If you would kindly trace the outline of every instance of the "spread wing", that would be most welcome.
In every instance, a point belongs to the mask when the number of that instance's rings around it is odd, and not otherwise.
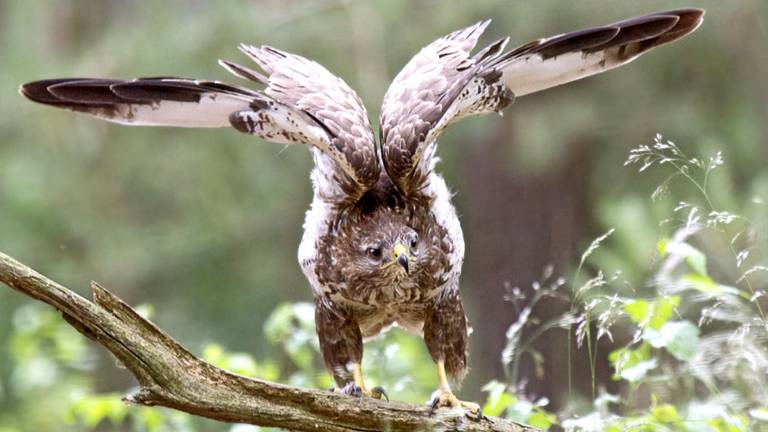
[[[242,45],[241,50],[257,63],[266,74],[226,61],[219,62],[235,75],[265,85],[265,90],[258,91],[219,82],[178,78],[143,78],[132,80],[117,80],[78,78],[52,79],[23,84],[20,90],[23,95],[36,102],[87,114],[112,122],[130,125],[189,127],[233,127],[239,131],[257,136],[268,141],[287,144],[298,143],[311,147],[314,155],[313,185],[321,196],[332,202],[356,201],[377,181],[380,171],[371,127],[361,101],[352,89],[317,63],[271,48]]]
[[[505,54],[498,59],[498,66],[503,72],[503,81],[518,97],[610,70],[628,63],[649,50],[661,45],[678,39],[696,30],[703,21],[704,10],[691,8],[656,13],[632,18],[605,26],[590,28],[532,41]]]
[[[510,51],[503,52],[507,39],[497,41],[475,54],[470,53],[489,21],[481,22],[443,37],[424,48],[399,73],[386,93],[381,112],[382,158],[386,172],[405,195],[421,191],[435,163],[436,138],[445,127],[465,117],[499,111],[511,103],[515,97],[542,90],[612,69],[627,63],[652,48],[680,38],[694,31],[702,23],[704,11],[699,9],[681,9],[633,18],[605,26],[590,28],[532,41]]]
[[[421,189],[432,166],[436,137],[445,126],[461,114],[468,115],[476,106],[497,103],[501,105],[511,102],[512,96],[502,85],[495,85],[486,95],[479,95],[472,89],[473,85],[483,87],[499,78],[500,73],[485,69],[485,65],[501,52],[506,42],[506,38],[496,42],[474,57],[470,57],[470,52],[490,21],[486,20],[444,36],[424,48],[400,71],[386,92],[381,110],[381,128],[382,160],[387,173],[401,192],[408,195]]]

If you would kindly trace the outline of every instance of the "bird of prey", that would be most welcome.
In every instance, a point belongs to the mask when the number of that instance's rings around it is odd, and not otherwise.
[[[375,138],[366,110],[357,94],[342,80],[317,63],[300,56],[267,46],[240,45],[240,50],[257,65],[258,69],[222,60],[218,62],[237,77],[264,86],[260,91],[216,81],[162,77],[127,80],[80,78],[49,79],[21,85],[21,94],[36,102],[87,114],[108,121],[130,125],[193,127],[228,127],[276,143],[305,145],[311,150],[314,162],[311,178],[314,196],[304,222],[304,231],[298,252],[299,263],[313,291],[317,332],[325,365],[342,393],[381,397],[382,391],[365,386],[361,365],[364,342],[396,325],[422,335],[436,368],[440,386],[433,396],[433,407],[448,406],[478,413],[478,405],[458,400],[450,386],[461,381],[467,370],[468,325],[459,291],[459,280],[465,248],[462,232],[446,183],[435,171],[437,139],[445,127],[466,117],[501,111],[519,97],[622,66],[651,49],[687,35],[700,26],[705,11],[691,8],[654,13],[602,26],[537,39],[505,52],[508,37],[500,39],[473,54],[472,50],[490,21],[483,21],[444,36],[423,48],[397,75],[385,95],[381,111],[379,140]]]

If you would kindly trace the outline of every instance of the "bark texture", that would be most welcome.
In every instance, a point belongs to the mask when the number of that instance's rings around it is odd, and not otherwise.
[[[96,283],[92,283],[93,301],[88,300],[42,275],[7,255],[0,253],[0,282],[22,293],[55,307],[73,327],[114,354],[139,382],[140,390],[124,398],[129,403],[162,406],[221,421],[277,427],[291,430],[340,432],[355,431],[478,431],[533,432],[530,428],[499,418],[470,419],[448,409],[433,411],[426,406],[351,397],[318,390],[305,389],[239,376],[213,366],[196,357],[156,326],[137,314],[131,307]]]

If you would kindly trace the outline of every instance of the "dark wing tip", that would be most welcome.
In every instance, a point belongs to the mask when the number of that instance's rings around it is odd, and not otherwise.
[[[688,20],[692,22],[703,19],[706,12],[704,9],[698,8],[680,8],[682,9],[677,9],[659,12],[656,14],[663,15],[675,15],[679,16],[681,20]]]
[[[91,106],[108,106],[119,103],[134,102],[120,97],[114,94],[111,90],[111,86],[123,82],[118,80],[95,79],[89,80],[67,81],[48,86],[47,91],[63,103],[70,103],[81,104]]]
[[[662,36],[673,29],[679,21],[679,16],[672,14],[660,14],[648,15],[629,19],[618,22],[612,25],[620,29],[614,38],[602,44],[594,46],[586,50],[586,52],[596,52],[619,46],[651,40]]]
[[[601,46],[613,40],[619,34],[620,28],[615,26],[605,26],[579,30],[550,38],[546,40],[531,51],[540,53],[545,59],[558,56],[564,53],[590,49],[597,46]]]
[[[121,98],[137,102],[147,103],[156,102],[164,100],[169,101],[198,103],[204,90],[201,86],[195,84],[193,80],[188,80],[180,78],[172,79],[145,79],[120,82],[110,86],[110,91]]]
[[[685,9],[681,9],[662,12],[659,14],[668,15],[674,15],[679,18],[675,26],[667,32],[659,37],[654,46],[673,41],[681,38],[695,31],[703,22],[703,18],[706,10],[698,8],[687,8]]]
[[[30,100],[39,103],[49,105],[68,105],[68,102],[62,100],[52,93],[50,92],[49,87],[59,84],[76,82],[90,80],[87,78],[64,78],[62,79],[49,79],[30,82],[21,85],[19,89],[19,93]]]

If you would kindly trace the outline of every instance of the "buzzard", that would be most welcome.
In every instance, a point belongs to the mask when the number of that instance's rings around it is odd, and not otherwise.
[[[483,21],[444,36],[423,48],[397,75],[385,95],[381,111],[379,140],[375,138],[366,110],[357,94],[342,80],[314,61],[268,46],[241,45],[239,49],[257,65],[259,70],[224,60],[218,62],[235,76],[264,86],[262,91],[215,81],[162,77],[127,80],[79,78],[50,79],[22,84],[20,92],[32,101],[87,114],[112,122],[131,125],[193,127],[229,127],[278,144],[301,143],[311,150],[315,164],[311,174],[314,197],[306,216],[297,258],[314,294],[316,328],[325,365],[342,393],[381,397],[384,391],[365,387],[361,365],[363,342],[396,325],[421,335],[436,366],[440,386],[433,397],[433,406],[447,406],[479,412],[478,406],[455,398],[449,383],[460,383],[467,370],[468,325],[459,291],[459,280],[465,248],[461,228],[445,181],[435,172],[437,139],[445,127],[466,117],[501,111],[518,97],[619,67],[651,49],[691,33],[702,23],[704,10],[690,8],[650,14],[611,24],[537,39],[505,52],[508,38],[501,38],[475,53],[470,53],[491,20]]]

